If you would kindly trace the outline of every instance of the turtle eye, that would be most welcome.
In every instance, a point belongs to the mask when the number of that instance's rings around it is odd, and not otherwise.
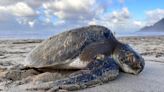
[[[118,56],[118,60],[122,62],[123,60],[123,58],[119,57]]]
[[[126,57],[122,58],[120,58],[121,63],[125,63],[126,59]]]
[[[123,62],[125,60],[122,58],[119,60]]]

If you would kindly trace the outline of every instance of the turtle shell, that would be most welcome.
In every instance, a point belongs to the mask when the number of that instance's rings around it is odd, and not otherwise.
[[[98,42],[103,40],[107,40],[107,39],[112,42],[116,42],[117,41],[110,30],[108,28],[101,26],[95,25],[93,26],[89,26],[73,29],[59,34],[51,37],[44,41],[38,46],[31,51],[27,56],[25,60],[25,65],[28,66],[39,68],[44,67],[56,67],[62,64],[66,64],[73,61],[71,60],[79,56],[83,49],[88,45],[94,42]]]

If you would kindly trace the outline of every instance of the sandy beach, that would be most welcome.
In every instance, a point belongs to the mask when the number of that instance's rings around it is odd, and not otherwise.
[[[118,38],[120,41],[129,44],[143,56],[145,60],[146,66],[145,64],[145,69],[138,75],[133,75],[122,73],[121,72],[119,76],[116,80],[110,81],[108,83],[94,87],[78,91],[81,92],[163,92],[164,88],[164,71],[163,73],[164,67],[164,36],[158,36],[154,37],[152,36],[150,37],[128,37]],[[36,46],[40,44],[43,40],[0,40],[0,68],[9,68],[19,64],[23,64],[24,63],[24,59],[29,52]],[[15,92],[26,91],[20,88],[27,84],[20,85],[15,87],[8,90],[6,90],[6,84],[7,84],[9,80],[6,80],[0,79],[0,91],[4,91]],[[0,76],[4,75],[3,74],[3,70],[0,70]]]

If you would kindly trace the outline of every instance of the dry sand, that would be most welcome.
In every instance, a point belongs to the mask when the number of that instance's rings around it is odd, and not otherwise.
[[[164,36],[160,36],[158,37],[131,37],[119,38],[119,40],[125,43],[129,44],[139,52],[144,57],[146,64],[144,71],[142,72],[138,75],[133,75],[122,73],[120,73],[119,77],[115,80],[105,84],[83,90],[78,91],[81,92],[163,92],[164,90],[164,42]],[[43,40],[0,40],[0,68],[9,68],[15,65],[24,63],[24,59],[27,54],[28,53]],[[0,91],[4,91],[5,85],[7,82],[6,80],[0,79]],[[24,91],[21,87],[20,85],[19,87],[15,87],[10,89],[9,91],[13,92],[17,92]],[[1,69],[0,71],[0,75],[4,75],[1,73]]]

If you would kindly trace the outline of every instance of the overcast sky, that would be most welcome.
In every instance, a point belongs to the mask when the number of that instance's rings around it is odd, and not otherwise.
[[[72,28],[87,25],[97,24],[106,26],[107,27],[114,31],[124,32],[127,31],[133,31],[137,30],[142,27],[147,25],[151,25],[157,21],[164,17],[164,0],[0,0],[0,31],[5,31],[12,30],[13,32],[18,30],[25,31],[35,31],[39,32],[46,31],[54,31],[59,32]]]

